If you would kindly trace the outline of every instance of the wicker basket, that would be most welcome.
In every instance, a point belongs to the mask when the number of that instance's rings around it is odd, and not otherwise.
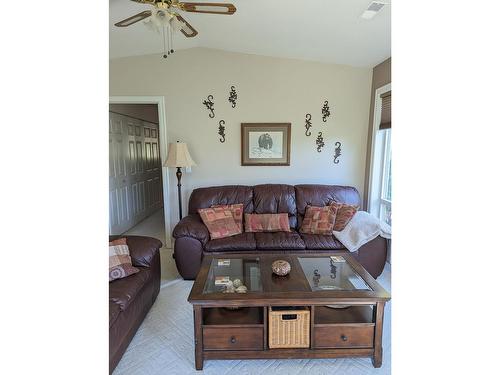
[[[310,311],[306,308],[295,308],[288,310],[281,309],[277,310],[271,308],[269,311],[269,348],[309,348],[310,338]]]

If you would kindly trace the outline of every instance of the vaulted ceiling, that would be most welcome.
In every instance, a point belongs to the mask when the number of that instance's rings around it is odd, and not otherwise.
[[[381,62],[391,55],[391,5],[386,5],[372,20],[366,20],[360,17],[372,0],[228,0],[237,7],[236,13],[232,16],[181,12],[182,16],[199,32],[198,36],[188,39],[178,32],[174,37],[174,49],[202,47],[252,54],[308,60],[365,67],[371,67]],[[114,23],[145,10],[152,9],[149,5],[140,4],[129,0],[110,0],[110,58],[160,53],[163,49],[163,40],[161,35],[147,28],[142,21],[125,28],[114,27]],[[201,2],[209,2],[213,0],[197,0]]]

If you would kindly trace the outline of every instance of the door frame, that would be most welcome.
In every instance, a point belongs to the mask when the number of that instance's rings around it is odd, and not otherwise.
[[[163,165],[167,158],[167,147],[168,143],[167,134],[166,109],[164,96],[109,96],[109,104],[156,104],[158,108],[159,136],[160,144],[160,159],[162,167],[162,182],[164,213],[166,244],[170,248],[172,244],[171,240],[170,221],[170,216],[168,210],[167,210],[170,204],[169,197],[169,183],[168,170]]]

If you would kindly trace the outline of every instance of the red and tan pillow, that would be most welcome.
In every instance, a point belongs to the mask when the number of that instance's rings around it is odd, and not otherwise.
[[[337,212],[337,207],[332,205],[328,206],[321,207],[313,206],[307,206],[300,230],[301,233],[312,234],[331,235],[333,230],[336,218]]]
[[[290,232],[290,226],[287,212],[280,214],[245,214],[245,232],[277,232],[281,231]]]
[[[237,225],[232,212],[228,207],[213,207],[211,208],[199,209],[198,212],[203,222],[207,227],[209,231],[211,239],[218,239],[233,236],[242,233],[242,227]]]
[[[337,212],[334,226],[333,231],[342,231],[348,223],[356,213],[359,207],[358,206],[340,203],[335,202],[330,205],[337,207]]]
[[[210,207],[215,208],[226,208],[230,210],[235,221],[238,226],[241,230],[242,233],[243,231],[243,204],[233,204],[229,205],[214,205]]]
[[[139,272],[137,268],[132,266],[132,261],[130,255],[128,246],[125,238],[121,238],[116,240],[109,242],[109,281],[123,278]]]

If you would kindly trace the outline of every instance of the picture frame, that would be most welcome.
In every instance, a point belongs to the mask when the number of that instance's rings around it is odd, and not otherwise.
[[[290,166],[291,123],[241,123],[241,166]]]

